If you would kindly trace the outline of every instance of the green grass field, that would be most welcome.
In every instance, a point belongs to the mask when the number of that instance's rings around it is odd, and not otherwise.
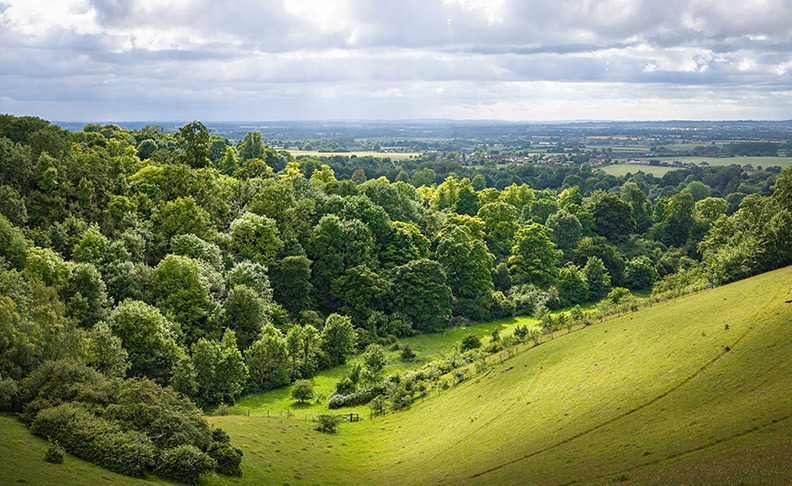
[[[347,364],[321,371],[311,379],[316,396],[325,398],[301,404],[290,398],[291,385],[263,393],[254,394],[242,398],[230,409],[230,413],[236,415],[265,415],[283,417],[293,414],[297,418],[310,419],[320,414],[329,413],[354,413],[369,415],[369,408],[365,405],[341,408],[331,412],[326,405],[326,398],[334,392],[336,383],[348,373],[352,365],[358,358],[354,356],[349,359]],[[416,355],[414,359],[406,361],[401,359],[401,351],[388,351],[388,363],[385,369],[386,375],[417,368],[454,351],[458,342],[469,332],[483,338],[491,335],[494,329],[498,329],[502,335],[509,334],[518,323],[530,327],[537,327],[537,321],[529,317],[519,317],[486,323],[452,328],[440,333],[423,334],[402,339],[399,344],[409,346]]]
[[[774,166],[778,166],[782,168],[792,165],[792,157],[677,157],[675,158],[660,158],[659,160],[670,163],[675,160],[685,163],[691,162],[697,164],[702,162],[706,162],[712,166],[728,166],[734,164],[742,166],[750,164],[756,168],[759,166],[766,168]],[[672,170],[676,170],[679,168],[656,166],[640,166],[620,164],[604,166],[603,170],[610,175],[619,176],[623,176],[629,173],[636,173],[640,170],[648,174],[650,173],[658,177],[662,177],[666,173]],[[637,160],[648,160],[651,158],[641,157]]]
[[[298,150],[286,150],[289,152],[295,157],[301,156],[320,157],[328,157],[337,155],[349,157],[355,156],[358,157],[371,156],[377,158],[383,158],[387,157],[393,160],[401,160],[411,158],[418,157],[422,154],[416,152],[404,153],[394,153],[370,151],[331,152],[308,151]]]
[[[210,421],[230,432],[232,442],[244,450],[243,478],[208,477],[205,484],[612,484],[788,484],[792,472],[792,359],[792,267],[664,303],[597,324],[527,349],[501,362],[494,360],[490,368],[462,384],[413,404],[409,410],[342,425],[337,435],[318,434],[304,420],[257,416],[210,417]],[[116,476],[72,459],[62,466],[51,466],[42,461],[44,442],[31,436],[10,418],[2,417],[0,427],[6,439],[1,447],[0,477],[45,481],[44,470],[60,468],[57,484],[90,484],[100,475]]]

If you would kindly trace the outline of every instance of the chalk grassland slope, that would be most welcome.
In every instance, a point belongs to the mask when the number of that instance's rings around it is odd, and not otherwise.
[[[561,337],[520,353],[452,389],[413,405],[410,410],[342,426],[338,435],[318,434],[305,421],[251,416],[211,417],[212,422],[230,432],[233,443],[244,449],[243,478],[210,477],[204,484],[595,484],[628,482],[632,484],[787,484],[792,474],[792,335],[792,267],[664,303]],[[43,463],[44,441],[33,437],[10,418],[1,417],[0,481],[57,477],[57,484],[97,484],[99,476],[119,477],[69,457],[62,467]],[[51,469],[59,476],[41,476]],[[127,484],[138,482],[121,478]]]
[[[412,484],[564,484],[625,479],[682,483],[698,482],[728,484],[757,477],[757,463],[768,483],[785,484],[792,475],[792,445],[785,439],[792,431],[792,359],[792,269],[788,268],[703,293],[660,304],[539,346],[504,362],[487,373],[407,412],[364,424],[357,429],[350,456],[360,458],[363,482]],[[741,452],[768,450],[768,456],[745,455]]]

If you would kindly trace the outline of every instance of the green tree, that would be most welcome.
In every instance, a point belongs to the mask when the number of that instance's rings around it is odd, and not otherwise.
[[[90,342],[87,352],[86,359],[86,363],[109,378],[121,378],[125,377],[127,370],[130,366],[128,359],[128,352],[123,346],[121,339],[113,335],[112,331],[109,325],[103,322],[99,322],[93,327],[88,335]]]
[[[178,327],[162,315],[158,309],[143,302],[131,300],[126,300],[113,310],[108,319],[108,324],[113,334],[121,340],[124,349],[128,352],[130,368],[129,375],[134,376],[149,377],[162,384],[166,383],[173,367],[177,360],[179,355],[175,338],[178,334]]]
[[[618,242],[625,240],[635,229],[636,222],[632,215],[633,211],[632,206],[628,203],[611,194],[605,194],[597,198],[593,204],[592,211],[595,221],[597,233],[611,241]]]
[[[199,403],[205,406],[221,403],[233,403],[241,394],[247,381],[249,371],[237,346],[235,335],[232,330],[227,330],[221,342],[202,338],[195,343],[192,348],[192,360],[196,375],[197,393],[196,398]]]
[[[210,153],[209,148],[210,132],[203,124],[197,121],[194,121],[184,126],[175,134],[175,138],[182,152],[178,156],[179,161],[193,168],[200,168],[210,166],[211,162],[208,157]]]
[[[579,267],[569,262],[567,265],[560,269],[557,281],[557,285],[560,299],[563,307],[567,307],[584,302],[588,299],[588,284],[583,273]]]
[[[216,305],[210,295],[210,285],[203,273],[200,265],[197,261],[190,258],[171,254],[165,257],[152,272],[152,293],[157,306],[171,319],[179,323],[184,333],[186,343],[191,344],[203,337],[218,337],[216,326],[209,318],[215,309]]]
[[[465,227],[454,226],[440,234],[436,252],[436,259],[443,265],[447,278],[447,283],[456,298],[473,299],[490,290],[492,286],[491,273],[494,256],[488,252],[484,243],[480,240],[472,238]]]
[[[453,295],[451,290],[448,286],[446,276],[440,263],[425,259],[419,259],[393,269],[392,274],[393,310],[408,317],[420,331],[433,331],[445,328],[451,315],[453,303]]]
[[[210,227],[210,218],[208,213],[196,203],[195,199],[191,195],[184,198],[180,197],[172,201],[165,203],[153,213],[151,219],[160,234],[170,240],[174,235],[193,234],[201,238],[206,238],[208,232]]]
[[[344,314],[350,316],[357,327],[363,327],[372,312],[384,309],[384,300],[389,292],[389,282],[370,269],[365,264],[351,268],[332,282],[332,292],[343,303],[340,309]]]
[[[546,226],[553,230],[552,235],[552,239],[559,249],[566,250],[576,248],[582,236],[582,227],[580,222],[577,217],[571,214],[564,209],[562,209],[548,217],[546,222]]]
[[[262,135],[260,131],[248,131],[245,135],[237,147],[237,150],[242,161],[258,158],[259,159],[265,159],[265,147]]]
[[[272,283],[275,300],[280,303],[284,308],[292,314],[297,314],[309,307],[311,287],[310,279],[311,273],[311,261],[304,256],[289,256],[275,263],[271,268]]]
[[[273,328],[270,328],[269,332],[264,332],[261,338],[253,343],[245,352],[245,358],[250,374],[250,387],[252,391],[264,391],[288,384],[291,380],[291,366],[287,352],[286,342],[281,333]]]
[[[283,246],[275,221],[265,216],[261,216],[248,212],[233,221],[230,226],[230,234],[234,245],[241,259],[248,259],[261,264],[268,265],[273,262],[277,253]]]
[[[583,270],[583,273],[588,284],[589,293],[590,299],[596,299],[602,296],[610,285],[611,284],[611,280],[603,261],[599,258],[594,256],[589,258]]]
[[[628,262],[625,268],[624,277],[624,282],[629,289],[634,290],[639,290],[650,289],[654,283],[658,278],[657,270],[648,257],[637,257]]]
[[[552,230],[542,225],[535,223],[529,223],[518,231],[515,237],[515,244],[512,249],[512,254],[508,260],[509,268],[511,275],[525,282],[540,286],[544,286],[553,280],[557,271],[556,267],[561,254],[552,241]]]
[[[476,215],[484,222],[485,228],[485,240],[490,251],[497,257],[502,257],[508,255],[514,244],[514,237],[518,229],[517,218],[517,211],[514,206],[501,202],[484,204]]]
[[[222,306],[222,319],[226,328],[233,330],[238,338],[238,343],[241,349],[245,349],[258,339],[267,320],[267,302],[259,296],[257,292],[244,285],[236,285],[229,292]]]
[[[356,333],[349,317],[336,314],[330,314],[325,321],[325,326],[321,334],[323,350],[327,353],[331,366],[345,363],[346,357],[354,348],[356,337]]]
[[[376,344],[371,344],[366,349],[362,357],[364,368],[364,376],[366,376],[369,382],[375,383],[380,381],[382,378],[387,360],[384,348],[380,345]]]

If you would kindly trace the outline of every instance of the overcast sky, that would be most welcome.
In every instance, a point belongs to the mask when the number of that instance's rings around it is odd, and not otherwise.
[[[0,0],[0,112],[70,121],[382,119],[436,118],[527,120],[792,119],[792,0],[147,0]]]

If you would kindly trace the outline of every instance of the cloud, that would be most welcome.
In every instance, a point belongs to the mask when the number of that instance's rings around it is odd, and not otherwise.
[[[501,118],[546,116],[550,119],[592,118],[591,113],[655,118],[657,112],[672,118],[717,118],[735,113],[737,118],[788,117],[779,107],[789,107],[784,94],[792,91],[792,2],[785,0],[415,0],[384,2],[373,0],[230,0],[220,3],[203,0],[0,0],[0,84],[4,87],[0,110],[62,119],[103,116],[118,119],[162,118],[246,119],[335,118],[391,118],[447,116]],[[641,93],[653,93],[649,104]]]

